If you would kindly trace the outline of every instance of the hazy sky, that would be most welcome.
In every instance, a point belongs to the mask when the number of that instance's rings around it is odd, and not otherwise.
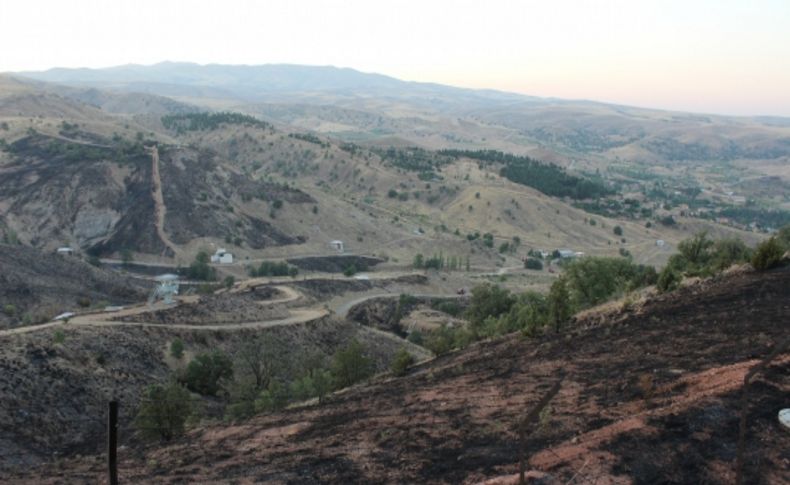
[[[769,114],[790,116],[790,0],[519,0],[412,0],[265,0],[132,0],[2,0],[0,7],[0,71],[37,70],[53,67],[101,67],[129,63],[151,64],[165,60],[237,64],[287,63],[343,66],[413,80],[514,91],[532,95],[590,99],[642,106],[731,114]]]

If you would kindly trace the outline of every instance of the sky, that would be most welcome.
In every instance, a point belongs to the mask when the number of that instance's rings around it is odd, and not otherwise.
[[[409,80],[441,83],[464,87],[497,89],[538,96],[604,101],[637,106],[721,114],[790,116],[790,0],[475,0],[258,0],[1,0],[0,11],[0,71],[44,70],[53,67],[105,67],[130,63],[151,64],[163,61],[233,64],[284,63],[348,67]]]

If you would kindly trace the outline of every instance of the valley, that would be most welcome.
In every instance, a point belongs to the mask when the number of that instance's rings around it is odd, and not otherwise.
[[[690,114],[417,83],[332,67],[163,64],[99,69],[0,74],[0,395],[0,480],[16,483],[97,483],[104,475],[108,401],[120,402],[119,474],[127,483],[519,483],[519,466],[534,483],[732,483],[742,395],[749,389],[746,483],[782,483],[787,478],[787,435],[777,433],[775,413],[788,391],[786,333],[790,238],[790,125],[771,119]],[[743,377],[774,350],[777,356],[744,388]]]

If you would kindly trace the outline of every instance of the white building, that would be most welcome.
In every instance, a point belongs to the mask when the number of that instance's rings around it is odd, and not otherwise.
[[[329,243],[331,247],[340,253],[344,253],[344,245],[343,241],[339,240],[334,240]]]
[[[660,239],[656,240],[656,246],[659,247],[663,247],[665,246],[665,242],[666,241]]]
[[[68,247],[61,247],[56,250],[57,254],[66,256],[70,256],[74,254],[74,250],[72,248]]]
[[[573,251],[568,249],[560,249],[558,251],[561,259],[570,259],[576,257],[576,252]]]
[[[211,256],[211,262],[213,263],[228,264],[233,262],[233,255],[229,252],[228,252],[223,248],[221,248],[216,251],[214,255]]]

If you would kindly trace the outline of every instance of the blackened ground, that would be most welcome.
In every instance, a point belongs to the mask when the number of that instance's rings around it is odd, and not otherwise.
[[[580,321],[569,331],[532,340],[513,335],[475,345],[416,367],[404,378],[384,378],[331,396],[325,403],[258,417],[240,426],[217,425],[194,430],[187,437],[160,449],[123,452],[121,474],[125,481],[168,483],[269,481],[279,483],[472,483],[499,476],[502,483],[514,483],[521,441],[517,432],[519,421],[562,374],[562,388],[525,441],[530,467],[549,474],[548,483],[585,482],[627,480],[643,483],[732,483],[736,437],[732,427],[739,410],[738,399],[743,375],[787,335],[790,312],[790,267],[763,273],[743,272],[711,280],[652,300],[638,310]],[[787,469],[790,434],[777,428],[775,415],[790,391],[786,352],[753,386],[752,411],[746,445],[749,451],[746,483],[781,483]],[[22,478],[32,482],[56,483],[63,478],[97,480],[104,470],[100,461],[86,460],[68,462],[64,469],[44,468]]]

